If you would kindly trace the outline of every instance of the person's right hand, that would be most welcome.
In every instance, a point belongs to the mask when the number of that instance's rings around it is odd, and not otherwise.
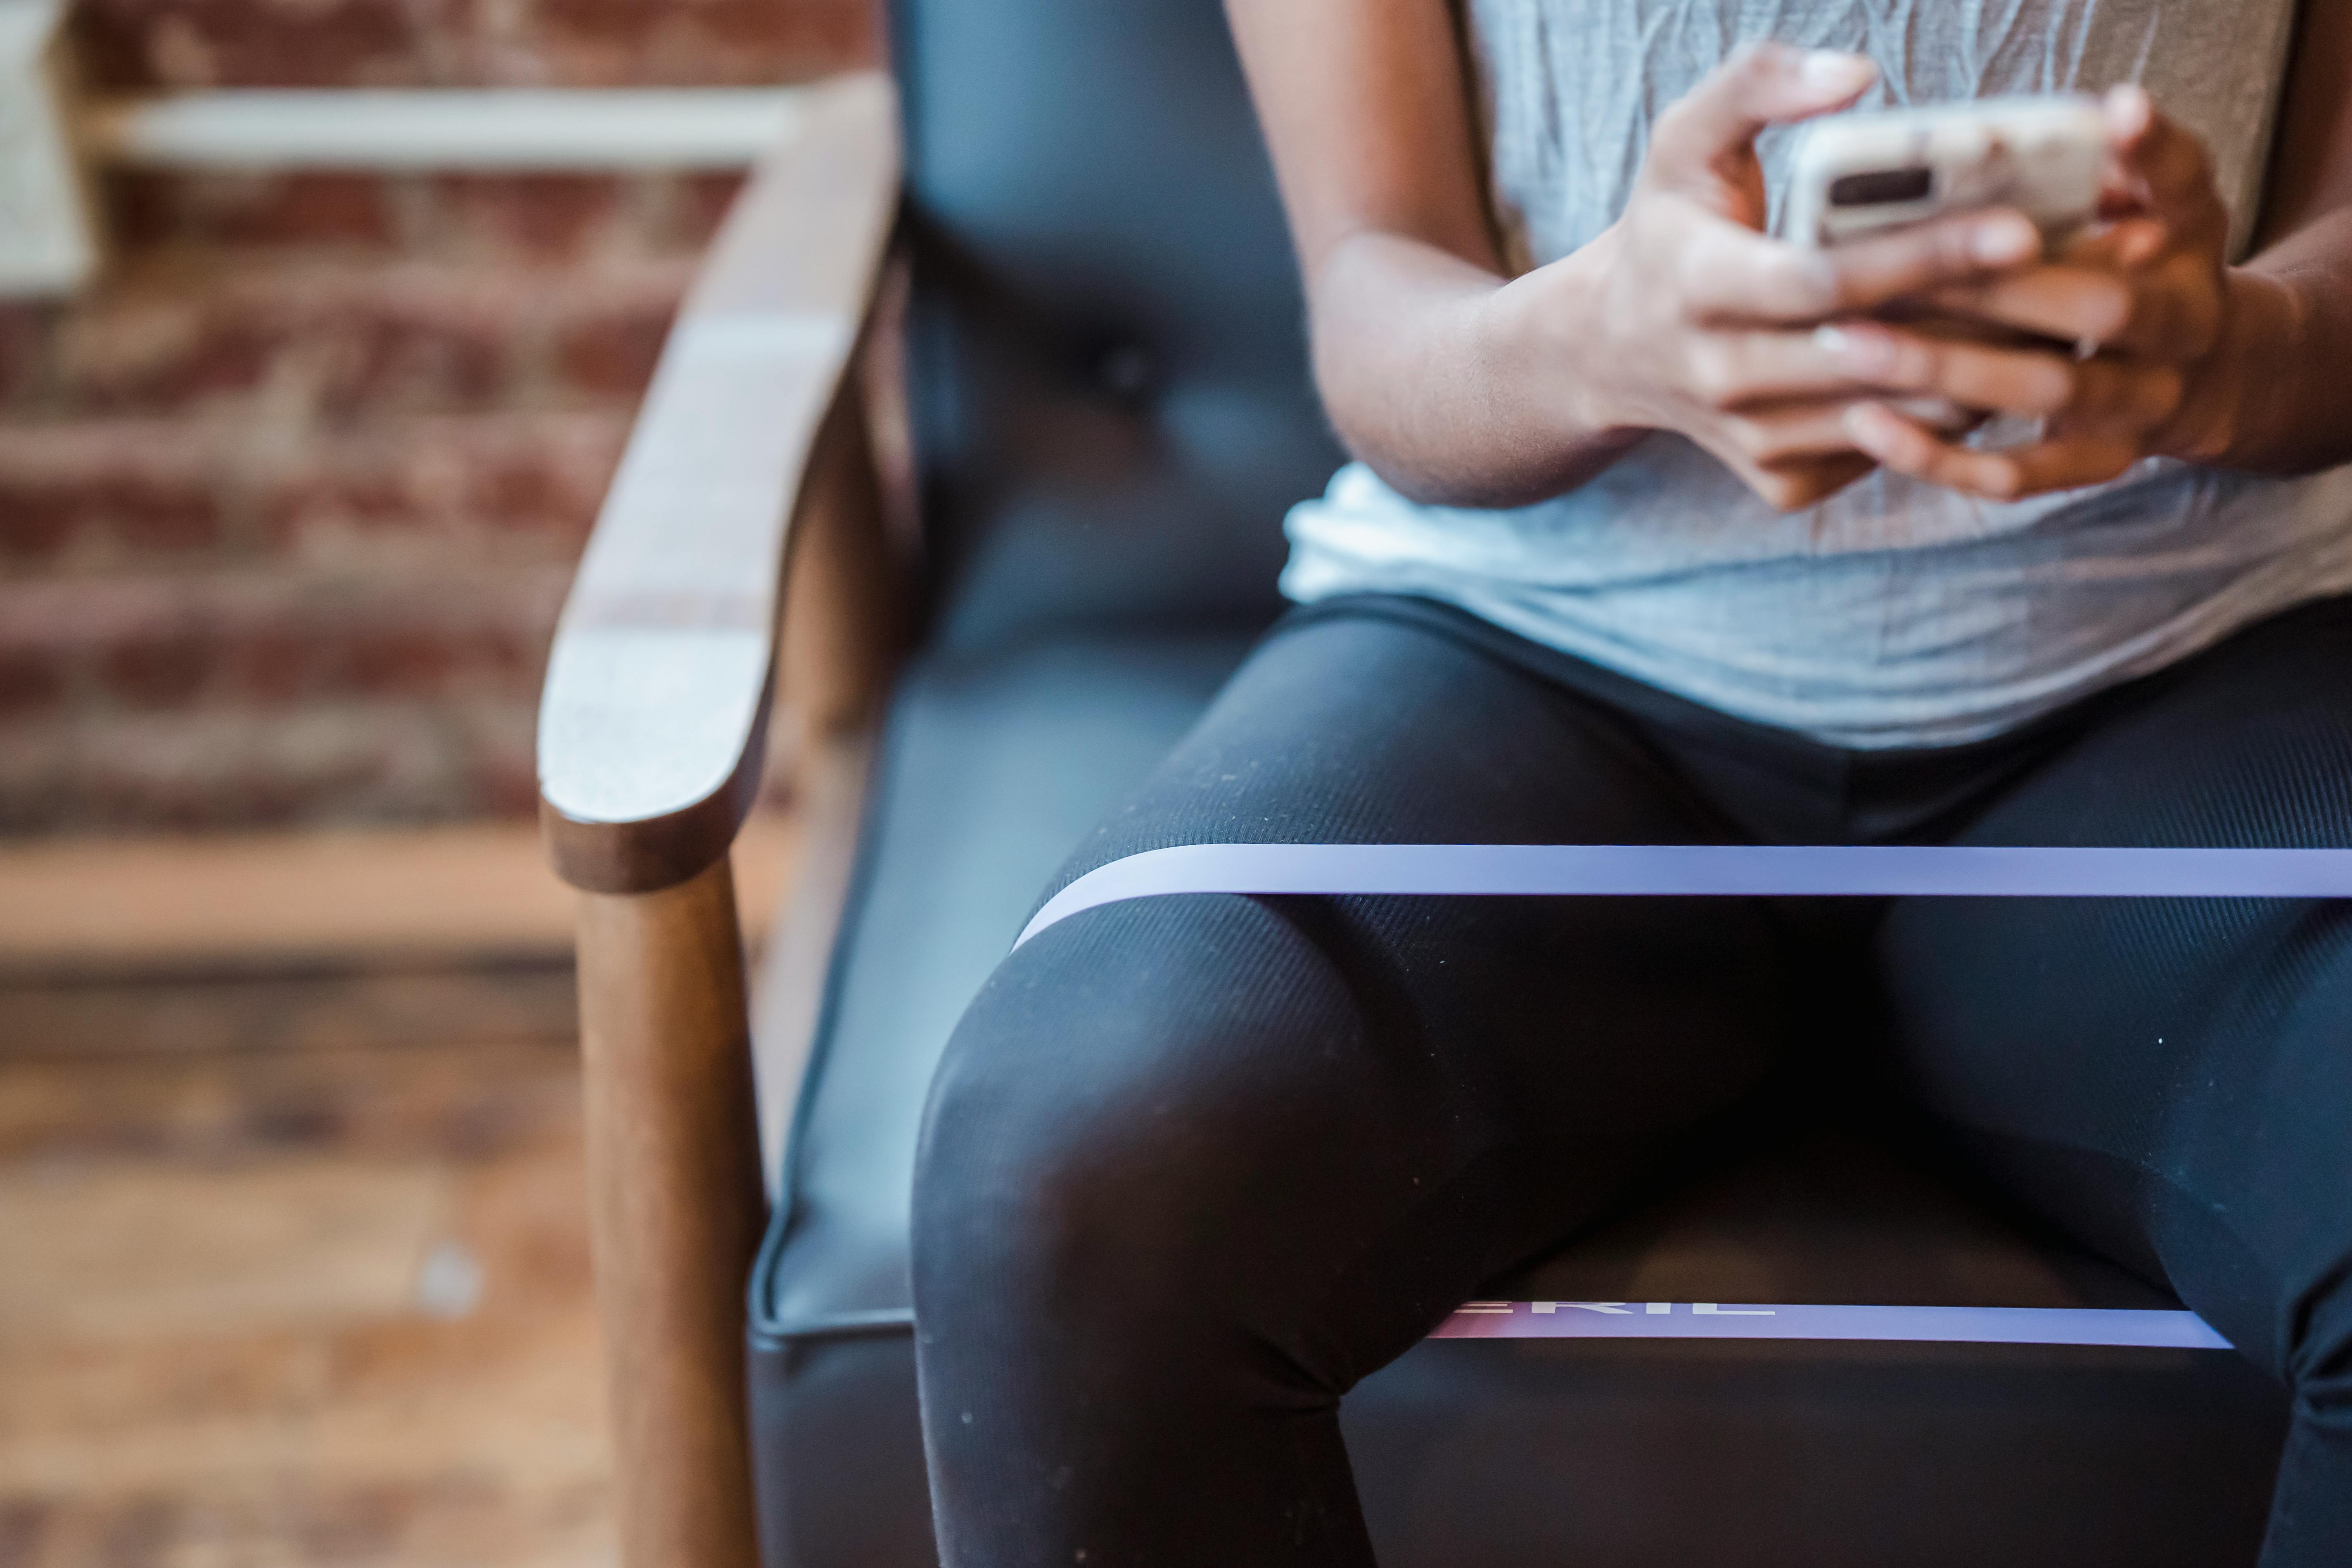
[[[1767,201],[1753,141],[1764,128],[1846,107],[1872,82],[1876,68],[1864,57],[1766,44],[1744,50],[1660,116],[1633,192],[1619,221],[1571,256],[1516,279],[1495,296],[1504,335],[1530,376],[1553,379],[1552,404],[1583,430],[1676,430],[1713,454],[1772,506],[1786,510],[1817,502],[1874,466],[1845,433],[1845,409],[1885,395],[1844,372],[1820,326],[1950,284],[2018,268],[2040,258],[2041,237],[2028,219],[2008,209],[1960,215],[1823,251],[1781,242],[1763,233]]]

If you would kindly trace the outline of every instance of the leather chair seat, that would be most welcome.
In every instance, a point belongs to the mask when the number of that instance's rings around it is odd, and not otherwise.
[[[1366,1382],[1342,1406],[1361,1493],[1387,1568],[2234,1568],[2254,1561],[2284,1421],[2284,1396],[2229,1352],[2032,1346],[1746,1341],[1456,1340],[1427,1342]],[[755,1453],[769,1568],[915,1568],[934,1563],[916,1409],[908,1282],[908,1197],[919,1118],[933,1065],[964,1005],[1005,951],[1044,885],[1082,836],[1172,745],[1248,645],[1245,629],[1161,630],[1039,637],[982,654],[931,654],[908,673],[896,700],[774,1229],[752,1284]],[[2162,1293],[2041,1233],[1906,1152],[1834,1124],[1783,1129],[1492,1289],[1501,1300],[2170,1307]]]

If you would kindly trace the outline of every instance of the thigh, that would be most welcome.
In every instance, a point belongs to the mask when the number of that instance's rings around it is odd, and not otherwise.
[[[1023,1222],[1063,1230],[1120,1227],[1155,1249],[1130,1274],[1179,1270],[1192,1296],[1234,1306],[1317,1387],[1340,1388],[1409,1345],[1486,1279],[1593,1212],[1673,1136],[1751,1089],[1774,1056],[1786,1014],[1779,931],[1764,907],[1738,901],[1197,897],[1155,899],[1092,910],[1051,928],[1007,959],[957,1031],[934,1091],[923,1170],[942,1192],[974,1164],[997,1173],[972,1191],[1065,1194]],[[1142,848],[1188,842],[1705,841],[1725,828],[1611,711],[1439,634],[1388,621],[1314,620],[1276,636],[1246,665],[1188,739],[1086,846],[1063,878]],[[939,1247],[973,1232],[941,1204]]]
[[[1880,954],[1905,1071],[1919,1096],[2022,1195],[2097,1247],[2162,1278],[2255,1359],[2289,1373],[2308,1347],[2304,1310],[2352,1260],[2352,905],[2281,900],[1932,900],[1898,902],[1882,927]],[[1959,840],[1985,844],[2248,847],[2352,847],[2352,612],[2341,602],[2312,606],[2266,625],[2126,697],[2084,735],[2005,794]]]

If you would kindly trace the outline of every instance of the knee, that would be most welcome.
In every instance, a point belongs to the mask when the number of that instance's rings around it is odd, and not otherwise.
[[[1018,973],[1000,975],[968,1011],[944,1055],[927,1103],[916,1163],[913,1236],[919,1299],[934,1307],[972,1306],[1073,1309],[1134,1287],[1154,1256],[1173,1247],[1183,1210],[1204,1201],[1185,1141],[1216,1142],[1213,1118],[1176,1109],[1196,1087],[1183,1080],[1181,1015],[1139,1018],[1129,997],[1114,1021],[1095,1016],[1101,996],[1039,995]],[[1146,1028],[1160,1036],[1164,1050],[1137,1051],[1134,1037]]]
[[[1115,1194],[1149,1191],[1141,1172],[1154,1158],[1139,1139],[1119,1137],[1119,1124],[1129,1119],[1125,1093],[1107,1092],[1086,1063],[1065,1059],[1058,1072],[1039,1049],[1034,1017],[1013,1020],[1001,992],[989,992],[974,1004],[951,1040],[931,1088],[917,1152],[912,1236],[919,1293],[945,1304],[1016,1293],[1055,1300],[1061,1276],[1083,1274],[1070,1265],[1074,1257],[1151,1222],[1148,1213],[1131,1213],[1122,1227]]]
[[[929,1329],[985,1322],[993,1334],[1061,1334],[1076,1321],[1115,1317],[1147,1292],[1141,1277],[1174,1203],[1171,1180],[1152,1180],[1156,1154],[1143,1141],[1119,1137],[1118,1106],[1075,1107],[1066,1097],[995,1079],[995,1075],[965,1073],[938,1086],[932,1100],[917,1164],[912,1245],[917,1309]]]
[[[943,1056],[926,1110],[916,1165],[913,1236],[916,1302],[928,1329],[989,1323],[991,1333],[1092,1334],[1143,1313],[1165,1334],[1211,1329],[1253,1271],[1251,1247],[1268,1226],[1265,1175],[1300,1134],[1298,1110],[1319,1090],[1311,1066],[1326,1054],[1298,1037],[1349,1027],[1326,975],[1290,965],[1279,1005],[1269,1005],[1265,976],[1202,925],[1266,921],[1262,911],[1100,911],[1078,918],[1097,927],[1051,949],[1044,939],[1010,957],[968,1010]],[[1275,938],[1254,928],[1255,952]]]

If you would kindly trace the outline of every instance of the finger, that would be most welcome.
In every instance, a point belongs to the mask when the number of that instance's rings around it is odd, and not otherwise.
[[[2160,219],[2126,214],[2071,238],[2052,259],[2058,264],[2086,269],[2113,271],[2137,269],[2155,260],[2173,244],[2170,231]]]
[[[1727,463],[1753,491],[1779,511],[1790,511],[1819,503],[1877,467],[1871,458],[1849,451],[1836,456],[1799,460],[1769,467],[1757,466],[1732,456]]]
[[[2077,431],[2020,448],[2003,451],[1979,451],[1939,439],[1881,404],[1857,404],[1848,410],[1844,423],[1854,446],[1890,470],[1933,484],[1998,501],[2013,500],[2028,495],[2103,482],[2120,475],[2140,455],[2134,441]]]
[[[1691,189],[1711,184],[1720,158],[1746,147],[1765,127],[1828,111],[1849,104],[1876,79],[1876,65],[1865,57],[1828,50],[1803,50],[1767,42],[1746,49],[1718,68],[1661,115],[1652,134],[1646,172],[1662,185]]]
[[[1939,375],[1932,368],[1871,358],[1864,345],[1848,345],[1843,333],[1895,335],[1866,323],[1807,331],[1732,331],[1695,336],[1684,369],[1684,390],[1696,402],[1722,415],[1743,415],[1802,404],[1843,405],[1858,394],[1912,393],[1896,400],[1908,416],[1944,433],[1963,433],[1982,421],[1984,409],[2007,405],[1995,400],[1950,395],[1929,384],[1952,379],[1977,391],[1974,380]],[[2072,375],[2068,362],[2044,353],[2037,357],[2059,365],[2061,377]],[[2063,401],[2063,391],[2048,395]]]
[[[1702,405],[1722,412],[1738,412],[1766,405],[1868,390],[1812,332],[1732,331],[1692,336],[1684,373],[1687,393]]]
[[[2210,161],[2201,140],[2157,109],[2145,89],[2128,84],[2110,90],[2103,105],[2116,157],[2128,182],[2137,184],[2150,210],[2175,222],[2205,219],[2215,195]]]
[[[1784,468],[1817,459],[1854,455],[1856,443],[1846,428],[1844,417],[1849,401],[1796,404],[1725,420],[1720,428],[1720,440],[1757,468]]]
[[[1867,310],[1959,282],[1978,282],[2040,255],[2041,237],[2031,222],[2014,212],[1998,210],[1951,217],[1828,250],[1817,250],[1771,239],[1727,223],[1710,223],[1684,248],[1684,292],[1701,321],[1814,323],[1826,317]]]
[[[2067,342],[2122,343],[2137,312],[2136,279],[2115,271],[2072,265],[2050,265],[1939,287],[1929,298],[1937,309]]]
[[[2075,395],[2079,371],[2072,362],[2046,351],[2021,350],[1937,338],[1860,321],[1825,325],[1813,335],[1823,352],[1854,384],[1884,391],[1939,395],[1964,405],[2034,416],[2052,414],[2066,408]]]
[[[2170,364],[2104,353],[2084,361],[2049,352],[1945,339],[1860,321],[1827,325],[1814,334],[1827,357],[1856,384],[1886,392],[1922,395],[1970,408],[2031,416],[2062,416],[2071,424],[2101,430],[2138,432],[2153,428],[2176,412],[2184,387],[2182,374]]]
[[[1885,399],[1889,406],[1914,422],[1948,439],[1965,437],[1994,416],[1990,411],[1970,408],[1937,395],[1912,395]]]
[[[1940,309],[2046,337],[2178,359],[2198,357],[2209,348],[2221,325],[2221,296],[2213,280],[2210,259],[2191,251],[2175,251],[2142,271],[2118,272],[2067,265],[2038,268],[1938,289],[1932,300]]]

